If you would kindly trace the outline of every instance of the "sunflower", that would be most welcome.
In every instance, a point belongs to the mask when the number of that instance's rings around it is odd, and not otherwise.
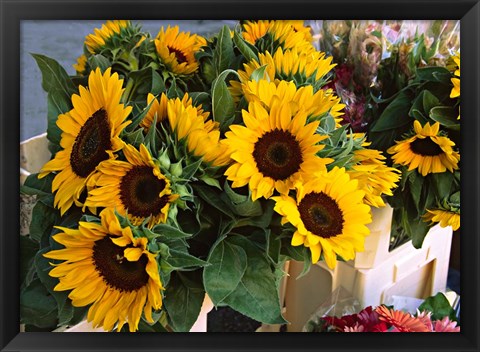
[[[184,102],[178,98],[167,101],[167,114],[170,127],[176,136],[178,141],[185,141],[189,152],[214,166],[219,166],[226,165],[230,160],[228,148],[225,144],[221,142],[220,135],[220,131],[217,123],[211,120],[205,121],[205,115],[200,115],[198,109],[190,105],[185,106]]]
[[[148,92],[147,99],[147,105],[151,105],[150,106],[149,110],[140,124],[145,130],[149,129],[153,122],[156,116],[157,126],[168,122],[167,107],[168,99],[166,94],[162,93],[159,99],[155,99],[154,95]],[[181,101],[184,107],[193,106],[192,99],[186,92]],[[204,112],[201,105],[197,106],[199,107],[195,107],[197,111],[197,115],[202,116],[203,120],[206,121],[209,115],[208,111]]]
[[[98,52],[105,47],[108,42],[116,35],[120,35],[123,30],[127,28],[131,25],[130,21],[126,20],[115,20],[111,21],[107,21],[100,29],[96,28],[94,30],[94,34],[90,34],[86,36],[85,41],[85,45],[90,53],[94,54]]]
[[[337,254],[345,260],[353,260],[356,252],[363,251],[365,238],[370,232],[366,225],[372,221],[370,207],[363,203],[364,191],[358,189],[358,181],[350,179],[344,168],[334,167],[329,173],[317,174],[317,177],[306,182],[296,184],[296,199],[285,194],[278,197],[273,197],[276,203],[273,209],[283,216],[282,223],[291,223],[296,229],[291,242],[291,246],[304,246],[310,248],[312,263],[316,263],[320,258],[322,252],[329,268],[335,268]]]
[[[435,223],[439,223],[441,227],[451,226],[454,232],[460,228],[460,212],[456,212],[448,210],[440,209],[434,209],[432,210],[426,209],[426,213],[423,216],[424,221],[429,222]]]
[[[251,80],[252,73],[261,67],[265,67],[265,74],[264,78],[272,82],[276,80],[294,81],[298,87],[306,84],[315,85],[317,91],[320,87],[322,82],[326,82],[327,76],[335,66],[332,62],[332,57],[325,58],[325,53],[316,51],[309,53],[299,51],[295,48],[290,50],[286,50],[279,48],[274,52],[273,56],[268,52],[258,54],[258,61],[254,59],[243,65],[244,69],[238,71],[241,84]],[[238,88],[239,82],[233,86]]]
[[[65,261],[59,264],[55,264],[49,275],[59,279],[59,283],[55,286],[54,291],[72,290],[68,296],[72,301],[72,305],[76,307],[90,306],[87,315],[87,320],[95,326],[110,331],[117,325],[117,331],[120,331],[124,324],[128,323],[130,332],[136,331],[143,311],[145,318],[148,322],[153,323],[152,314],[152,309],[156,310],[162,308],[161,283],[155,254],[151,253],[147,248],[148,241],[145,237],[135,238],[130,227],[122,228],[118,219],[112,209],[105,209],[100,213],[101,223],[93,222],[79,222],[79,229],[73,229],[58,227],[62,232],[52,236],[55,241],[65,246],[65,248],[48,252],[44,256],[50,259]]]
[[[454,73],[454,75],[458,77],[459,78],[451,78],[451,81],[453,85],[453,87],[451,91],[450,98],[460,97],[460,53],[456,53],[452,58],[456,65],[456,69]]]
[[[409,171],[417,168],[423,177],[430,173],[442,173],[448,169],[451,173],[458,168],[458,163],[460,159],[460,154],[451,148],[456,144],[448,138],[439,134],[439,123],[437,122],[431,126],[428,122],[422,127],[419,121],[414,120],[414,129],[415,135],[405,140],[397,141],[396,144],[387,150],[388,154],[393,154],[392,160],[397,164],[408,166]]]
[[[315,48],[312,44],[312,37],[310,32],[310,28],[304,26],[303,21],[273,20],[261,20],[257,21],[244,21],[242,28],[243,38],[248,42],[256,46],[260,52],[274,52],[276,49],[281,48],[286,50],[296,48],[302,52],[314,52]]]
[[[171,28],[169,25],[166,30],[162,27],[155,40],[156,51],[160,59],[172,73],[182,75],[188,75],[193,73],[198,69],[199,65],[198,61],[194,57],[195,52],[199,51],[202,46],[206,45],[206,39],[198,35],[190,35],[190,33],[180,32],[178,26]]]
[[[453,85],[450,96],[450,98],[455,98],[460,97],[460,53],[456,53],[452,58],[456,66],[456,70],[455,70],[454,74],[456,77],[451,78],[451,82]],[[457,119],[460,119],[460,110],[458,115]]]
[[[93,207],[105,207],[115,209],[120,215],[128,217],[132,224],[138,226],[147,218],[150,218],[147,224],[150,228],[159,223],[164,223],[167,218],[170,204],[178,198],[178,194],[172,194],[169,181],[162,173],[142,143],[139,151],[129,144],[124,147],[123,152],[127,160],[123,161],[111,159],[100,163],[97,169],[98,171],[91,179],[91,186],[96,188],[90,189],[84,206]]]
[[[59,115],[57,122],[58,127],[62,130],[60,146],[64,149],[55,154],[55,158],[45,164],[37,177],[42,178],[51,172],[57,172],[52,184],[52,192],[56,192],[54,203],[55,207],[59,208],[62,215],[74,204],[81,205],[79,199],[82,192],[85,188],[88,177],[93,173],[100,162],[114,157],[113,152],[120,150],[125,145],[119,136],[121,132],[130,122],[125,120],[133,108],[124,106],[120,101],[123,92],[122,85],[123,80],[119,79],[117,72],[111,75],[111,68],[107,69],[103,75],[99,68],[89,74],[87,88],[80,86],[79,95],[73,94],[72,99],[73,109],[64,114]]]
[[[269,111],[258,102],[249,103],[248,111],[242,110],[244,126],[240,125],[231,125],[224,143],[228,145],[232,153],[231,157],[234,162],[225,172],[228,180],[233,181],[232,187],[241,187],[247,184],[252,192],[252,199],[255,200],[263,196],[268,199],[272,195],[274,190],[284,194],[294,187],[295,181],[307,179],[312,173],[326,169],[325,165],[333,159],[321,158],[315,155],[325,146],[317,144],[326,137],[315,133],[320,122],[316,121],[306,124],[307,115],[302,109],[293,114],[292,103],[283,103],[279,98],[273,98]]]
[[[77,63],[71,66],[76,70],[77,75],[82,75],[85,73],[87,61],[87,57],[83,54],[81,56],[77,58]]]
[[[382,194],[393,196],[392,189],[398,186],[396,183],[401,179],[401,172],[397,169],[386,166],[384,161],[386,158],[382,155],[380,151],[372,149],[361,149],[353,151],[353,160],[354,164],[348,173],[351,178],[358,180],[359,188],[366,192],[364,202],[371,206],[378,207],[385,206],[385,202],[382,198]]]
[[[329,91],[321,90],[314,93],[313,87],[309,85],[297,88],[294,82],[281,81],[271,82],[267,80],[260,80],[258,81],[252,80],[247,82],[243,86],[244,92],[247,102],[259,102],[268,107],[271,104],[273,97],[277,97],[284,102],[290,102],[294,114],[300,108],[304,110],[308,117],[308,120],[313,120],[320,119],[328,113],[335,119],[339,128],[341,119],[338,117],[343,114],[342,110],[345,105],[340,103],[340,98],[336,97],[330,89]]]

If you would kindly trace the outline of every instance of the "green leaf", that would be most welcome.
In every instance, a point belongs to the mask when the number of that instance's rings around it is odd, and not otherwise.
[[[27,286],[32,282],[35,272],[35,268],[33,264],[34,258],[36,253],[39,249],[39,244],[31,240],[28,236],[20,236],[20,284]]]
[[[71,95],[77,92],[77,90],[67,73],[61,65],[55,60],[40,54],[31,54],[36,61],[39,68],[42,73],[42,87],[47,93],[56,92],[60,92],[67,101],[71,100]]]
[[[41,202],[37,202],[33,209],[32,214],[32,219],[30,225],[30,235],[31,239],[39,243],[45,241],[45,239],[49,237],[52,231],[54,225],[56,225],[60,217],[58,211],[48,206]]]
[[[419,306],[418,310],[421,312],[425,311],[432,312],[431,320],[440,320],[447,316],[451,319],[449,320],[458,321],[455,312],[451,306],[448,300],[445,295],[439,292],[434,296],[428,298]]]
[[[50,264],[50,260],[44,257],[43,254],[48,252],[51,248],[47,247],[38,252],[34,259],[36,268],[37,274],[40,280],[57,303],[58,313],[58,325],[67,325],[74,315],[74,310],[68,297],[69,292],[65,291],[55,291],[54,287],[59,283],[58,279],[50,276],[49,271],[53,268]]]
[[[412,239],[412,244],[416,249],[421,248],[424,240],[428,232],[430,227],[427,223],[422,221],[421,219],[417,219],[410,214],[409,213],[408,218],[410,230],[410,235]],[[411,221],[411,219],[415,219],[416,220]]]
[[[401,92],[385,109],[380,116],[371,129],[372,132],[380,132],[395,129],[407,125],[411,124],[413,120],[408,114],[411,106],[411,99],[406,92]]]
[[[47,290],[42,284],[39,279],[35,279],[31,284],[21,291],[20,296],[20,322],[24,324],[31,324],[40,328],[48,328],[55,329],[57,322],[57,305],[55,299],[51,296]]]
[[[183,168],[181,177],[186,180],[190,180],[192,177],[196,172],[200,166],[202,162],[202,159],[198,159],[197,161],[189,163]]]
[[[167,224],[156,224],[152,229],[152,231],[160,236],[171,238],[179,239],[182,238],[187,238],[192,236],[191,234],[183,232],[183,231],[177,228]]]
[[[416,73],[417,79],[421,80],[439,82],[445,83],[449,83],[452,76],[450,72],[444,67],[424,67],[422,68],[417,68]]]
[[[451,173],[447,171],[448,172],[438,173],[434,173],[430,175],[432,180],[432,182],[435,187],[436,194],[439,199],[441,199],[451,194],[452,188],[454,185],[454,177]]]
[[[233,219],[235,218],[234,214],[230,210],[228,205],[216,192],[212,192],[212,189],[209,187],[196,184],[193,187],[196,194],[203,200],[208,204],[209,204],[222,213]]]
[[[278,291],[276,287],[276,279],[268,260],[264,254],[257,246],[247,239],[241,236],[232,236],[226,239],[228,243],[236,245],[243,248],[247,256],[247,268],[240,282],[235,290],[228,296],[223,301],[237,311],[251,318],[264,323],[271,324],[282,324],[286,323],[285,319],[282,317]]]
[[[96,69],[96,68],[100,68],[100,70],[102,73],[106,71],[106,69],[112,66],[111,62],[104,56],[100,54],[95,54],[97,55],[93,55],[88,59],[88,63],[92,70],[93,71],[97,70]]]
[[[239,194],[233,191],[227,182],[225,182],[224,187],[225,192],[221,196],[230,207],[237,215],[247,217],[254,217],[261,216],[263,212],[260,201],[252,201],[250,196]]]
[[[246,62],[249,62],[253,60],[258,61],[258,50],[252,45],[251,45],[244,40],[237,31],[235,31],[233,40],[236,46],[241,53],[245,58]]]
[[[439,122],[443,126],[448,129],[459,131],[460,129],[460,124],[458,118],[457,120],[458,115],[458,111],[452,107],[442,106],[438,106],[430,109],[429,117],[436,122]]]
[[[139,321],[138,332],[147,332],[164,333],[168,333],[168,330],[167,330],[162,326],[160,322],[154,323],[156,324],[151,325],[142,319]],[[126,325],[123,327],[125,328],[124,332],[128,332],[128,329]]]
[[[225,80],[229,74],[234,74],[238,76],[237,72],[231,69],[227,69],[220,74],[212,83],[212,107],[213,119],[219,122],[221,130],[224,131],[228,127],[225,122],[233,118],[234,118],[235,110],[235,106],[234,101],[226,85]]]
[[[416,207],[417,211],[418,212],[422,211],[421,197],[423,184],[425,179],[419,174],[417,172],[413,172],[409,175],[408,182],[409,180],[410,193],[412,197],[412,199]]]
[[[201,175],[199,179],[206,183],[208,185],[216,188],[220,190],[222,190],[222,189],[218,180],[214,178],[207,175]]]
[[[165,297],[163,301],[166,312],[167,311],[171,326],[177,332],[188,332],[191,328],[197,319],[205,296],[205,292],[201,283],[201,279],[194,276],[199,274],[195,272],[176,272],[172,273],[170,281],[165,292]]]
[[[268,79],[268,75],[267,77],[265,74],[267,66],[268,65],[264,65],[254,70],[250,76],[250,80],[258,81]]]
[[[225,298],[235,290],[244,274],[247,267],[247,259],[246,252],[240,247],[223,240],[218,243],[212,248],[208,257],[208,261],[211,265],[205,268],[203,272],[203,280],[206,292],[212,300],[215,305],[222,303]]]
[[[72,106],[70,98],[67,98],[62,92],[58,91],[52,91],[48,92],[47,99],[47,139],[55,145],[60,146],[61,136],[62,132],[56,123],[60,114],[63,114],[71,110]]]
[[[230,30],[228,26],[224,26],[220,31],[218,35],[217,40],[216,46],[214,54],[214,63],[216,70],[217,77],[220,73],[229,68],[234,56],[232,38],[231,40]]]
[[[145,140],[142,129],[138,129],[133,132],[130,133],[126,133],[124,136],[125,141],[132,145],[138,149],[140,145],[140,144],[144,144]],[[150,128],[154,130],[156,129],[154,128]]]
[[[195,106],[210,104],[211,98],[209,94],[205,92],[188,92],[190,98],[191,96],[192,100],[192,104]]]
[[[429,91],[428,90],[424,90],[423,92],[422,90],[423,102],[423,110],[426,114],[427,113],[433,108],[439,105],[440,103],[439,99]]]
[[[26,179],[20,190],[23,194],[43,196],[47,196],[52,194],[51,188],[52,182],[55,176],[53,173],[51,173],[44,177],[40,179],[38,177],[38,173],[30,174]]]
[[[189,254],[182,251],[177,250],[170,248],[169,252],[170,256],[167,261],[171,265],[175,268],[179,270],[195,269],[201,267],[208,266],[207,262]]]

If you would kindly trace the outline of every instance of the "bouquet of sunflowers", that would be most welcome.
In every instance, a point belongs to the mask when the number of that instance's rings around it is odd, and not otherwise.
[[[337,93],[346,105],[342,124],[348,123],[357,132],[365,132],[371,148],[381,150],[387,157],[386,163],[402,172],[400,185],[387,200],[394,209],[391,242],[391,250],[411,238],[413,246],[420,248],[430,228],[438,222],[442,227],[451,226],[455,232],[460,226],[460,154],[458,149],[460,138],[460,76],[459,21],[323,21],[317,28],[319,40],[318,46],[333,56],[333,62],[338,64],[334,71],[334,77],[329,84]]]
[[[305,269],[322,259],[333,269],[338,260],[350,260],[363,249],[372,207],[385,206],[383,195],[391,195],[401,174],[387,165],[381,151],[369,148],[364,134],[353,133],[349,126],[339,124],[344,106],[333,90],[327,87],[333,67],[332,58],[314,48],[311,30],[301,21],[240,21],[235,28],[225,27],[209,39],[182,31],[177,27],[161,28],[155,38],[130,21],[109,21],[86,37],[83,54],[74,66],[77,74],[71,77],[53,58],[38,54],[33,55],[43,75],[42,87],[48,94],[48,138],[51,157],[38,174],[28,176],[21,193],[36,196],[29,235],[22,238],[22,257],[28,259],[22,269],[21,322],[29,326],[48,330],[85,320],[108,331],[189,331],[197,318],[206,294],[216,306],[227,306],[257,321],[272,324],[283,324],[278,289],[286,260],[304,261]]]

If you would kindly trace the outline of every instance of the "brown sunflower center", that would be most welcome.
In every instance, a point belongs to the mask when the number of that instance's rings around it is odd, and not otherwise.
[[[289,131],[275,129],[264,134],[255,144],[253,154],[254,159],[260,172],[265,176],[271,177],[275,180],[285,180],[299,170],[303,159],[301,149],[299,143]]]
[[[428,138],[418,138],[410,144],[410,147],[413,153],[421,155],[424,156],[434,156],[439,155],[443,153],[443,151],[439,146],[438,144],[433,141],[432,141],[430,137],[426,137]]]
[[[344,222],[342,213],[336,201],[329,196],[322,192],[319,193],[313,192],[304,196],[298,207],[301,219],[304,224],[306,229],[314,234],[325,238],[329,238],[341,234],[343,229],[343,224]]]
[[[111,132],[105,109],[100,109],[93,114],[85,123],[78,134],[73,145],[70,157],[70,164],[73,171],[78,177],[86,178],[96,167],[101,161],[108,159],[108,155],[106,151],[112,148],[112,144],[110,138]]]
[[[181,50],[168,46],[167,46],[169,50],[170,53],[174,53],[175,56],[179,64],[180,64],[184,63],[188,61],[186,56]]]
[[[145,217],[160,214],[162,210],[168,202],[169,197],[166,195],[161,197],[159,196],[160,192],[164,190],[166,186],[165,180],[159,178],[154,175],[152,166],[134,166],[122,179],[120,187],[120,194],[121,200],[128,212],[134,216]]]
[[[111,241],[110,237],[106,236],[103,239],[96,241],[93,247],[93,261],[98,273],[109,286],[118,290],[127,292],[136,291],[148,284],[149,276],[145,269],[148,262],[148,258],[144,254],[136,261],[131,262],[124,258],[124,251],[127,247],[120,247],[116,245]]]

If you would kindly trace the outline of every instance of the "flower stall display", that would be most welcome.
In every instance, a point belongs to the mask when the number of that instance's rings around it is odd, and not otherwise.
[[[415,248],[420,248],[427,233],[434,224],[439,223],[443,227],[451,226],[455,232],[460,226],[460,106],[460,76],[459,21],[323,21],[317,30],[318,46],[333,57],[333,62],[337,64],[331,85],[346,105],[342,123],[348,123],[356,132],[365,132],[371,147],[384,152],[387,158],[386,163],[402,172],[400,184],[386,200],[394,209],[391,250],[411,239]]]
[[[400,332],[460,332],[459,322],[454,310],[447,299],[441,292],[433,296],[429,297],[422,302],[413,314],[406,309],[401,309],[385,305],[380,305],[375,307],[369,306],[359,310],[357,302],[350,298],[343,297],[331,305],[325,304],[315,313],[303,328],[303,332],[375,332],[379,333]],[[334,315],[333,312],[350,312],[339,316]],[[340,293],[336,292],[335,299]]]
[[[372,147],[366,136],[341,123],[345,105],[328,84],[335,65],[330,57],[315,48],[312,32],[302,21],[240,21],[235,28],[225,28],[208,38],[173,27],[161,28],[155,38],[130,20],[108,21],[85,38],[83,54],[74,66],[77,75],[71,76],[53,59],[41,54],[33,54],[43,76],[41,84],[48,97],[48,147],[51,157],[38,172],[27,177],[21,189],[22,194],[36,197],[28,234],[21,239],[22,251],[21,321],[27,331],[52,330],[60,326],[70,326],[86,319],[93,327],[111,331],[190,331],[207,296],[215,306],[226,306],[265,324],[284,324],[278,293],[286,260],[303,261],[306,271],[312,263],[323,261],[332,268],[363,250],[372,208],[386,205],[381,196],[393,194],[401,173],[386,164],[386,154]]]

